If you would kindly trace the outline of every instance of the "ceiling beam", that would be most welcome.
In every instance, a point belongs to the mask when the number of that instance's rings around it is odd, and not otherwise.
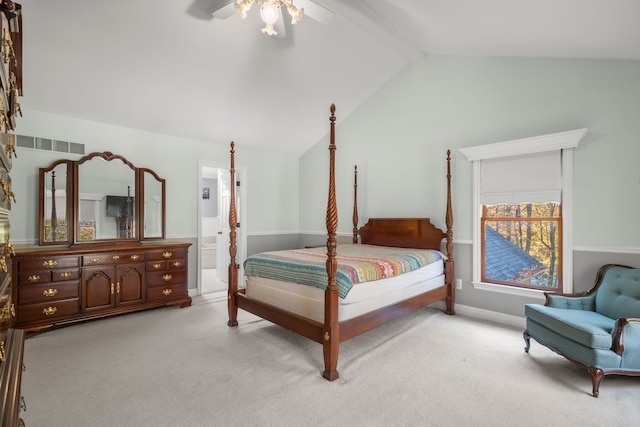
[[[426,54],[421,49],[401,35],[398,28],[391,24],[383,15],[379,13],[363,0],[324,0],[324,2],[340,16],[349,21],[358,27],[372,38],[376,40],[411,63],[415,63],[422,60]]]

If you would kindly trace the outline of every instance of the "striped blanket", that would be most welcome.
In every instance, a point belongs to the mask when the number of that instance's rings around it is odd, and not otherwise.
[[[341,298],[345,297],[355,284],[392,277],[418,269],[428,264],[445,258],[441,252],[433,250],[394,248],[369,245],[347,244],[337,246],[337,258],[338,266],[336,274],[336,284]],[[328,279],[326,269],[327,252],[325,248],[312,248],[269,252],[265,252],[248,257],[244,263],[244,273],[248,276],[258,276],[278,280],[309,285],[322,289],[326,289]]]

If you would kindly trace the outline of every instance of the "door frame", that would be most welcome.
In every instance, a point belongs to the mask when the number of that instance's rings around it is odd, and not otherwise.
[[[241,266],[246,257],[247,251],[247,187],[248,183],[246,167],[235,165],[235,180],[241,182],[239,189],[236,185],[236,198],[240,200],[240,204],[241,208],[238,213],[238,221],[241,225],[237,230],[237,249],[236,262]],[[230,166],[217,162],[202,160],[198,160],[197,177],[197,228],[198,232],[197,241],[197,295],[202,295],[202,245],[203,239],[202,232],[202,188],[203,168],[223,169],[228,170]],[[241,268],[238,273],[239,283],[244,283],[243,279],[244,275]],[[220,195],[218,191],[218,206],[221,205]],[[223,248],[223,250],[228,250],[228,248]],[[222,268],[228,268],[227,265]]]

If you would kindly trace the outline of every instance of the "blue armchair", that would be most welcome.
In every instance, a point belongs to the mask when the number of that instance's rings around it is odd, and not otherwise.
[[[592,395],[598,397],[600,384],[605,376],[610,374],[640,376],[640,269],[619,265],[609,264],[599,268],[593,288],[583,293],[575,294],[545,293],[546,301],[544,305],[525,304],[526,331],[524,331],[525,351],[529,353],[531,337],[572,362],[587,369],[592,381]]]

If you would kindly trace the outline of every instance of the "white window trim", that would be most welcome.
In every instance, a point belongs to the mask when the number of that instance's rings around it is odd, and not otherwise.
[[[480,168],[481,160],[530,154],[554,150],[562,150],[562,198],[563,232],[563,292],[569,293],[573,292],[573,231],[572,222],[573,200],[573,150],[588,132],[587,128],[574,130],[477,146],[458,149],[473,165],[473,231],[473,270],[472,285],[477,289],[528,297],[542,297],[543,291],[481,282],[481,239],[480,220],[482,213],[482,208],[479,204],[480,196]]]

